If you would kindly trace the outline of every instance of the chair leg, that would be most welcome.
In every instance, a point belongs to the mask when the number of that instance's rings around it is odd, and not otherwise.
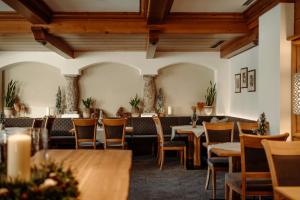
[[[161,157],[160,166],[160,170],[162,170],[164,162],[164,151],[165,150],[161,149]]]
[[[205,189],[208,190],[209,184],[211,173],[211,171],[209,167],[208,166],[207,172],[207,176],[206,180]]]
[[[180,153],[180,164],[183,165],[183,150],[181,150]]]
[[[184,168],[186,169],[187,168],[186,163],[187,154],[186,153],[186,147],[184,147]]]
[[[217,198],[216,197],[216,173],[214,169],[211,169],[212,173],[212,180],[213,194],[213,199]]]
[[[230,193],[230,189],[228,185],[225,183],[225,200],[229,200]]]

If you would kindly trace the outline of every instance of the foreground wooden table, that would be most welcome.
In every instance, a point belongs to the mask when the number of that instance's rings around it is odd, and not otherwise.
[[[279,195],[279,197],[283,197],[284,199],[293,200],[299,200],[300,198],[300,186],[296,187],[288,186],[289,187],[285,187],[281,186],[283,187],[275,187],[275,193]]]
[[[132,152],[125,150],[50,150],[48,151],[50,159],[59,162],[63,161],[65,167],[71,167],[71,168],[79,183],[80,199],[85,200],[102,199],[119,200],[128,199],[130,180],[130,173],[132,161]],[[32,159],[35,164],[40,163],[42,152],[38,152]]]

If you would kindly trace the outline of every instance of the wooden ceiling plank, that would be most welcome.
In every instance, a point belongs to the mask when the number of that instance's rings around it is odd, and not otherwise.
[[[244,18],[245,18],[249,28],[252,29],[258,26],[258,20],[259,16],[260,16],[274,7],[279,3],[293,3],[296,1],[294,0],[257,0],[256,2],[251,5],[248,9],[243,12]]]
[[[45,28],[41,27],[32,27],[32,30],[35,40],[43,45],[49,49],[57,53],[67,59],[74,58],[74,53],[72,49],[66,42],[59,38],[53,35],[48,33],[48,32]]]
[[[243,52],[253,47],[258,45],[258,30],[257,28],[253,30],[248,34],[240,37],[228,42],[221,46],[220,51],[221,58],[230,58]]]
[[[51,22],[52,14],[53,13],[51,9],[41,0],[1,0],[5,3],[11,7],[18,13],[24,17],[29,21],[34,24],[47,24]]]
[[[160,30],[151,30],[150,28],[148,35],[147,45],[146,50],[146,57],[147,59],[151,59],[155,57],[156,50],[158,46]]]
[[[163,22],[163,21],[169,13],[173,4],[174,0],[149,0],[148,3],[147,20],[147,24],[159,24]]]

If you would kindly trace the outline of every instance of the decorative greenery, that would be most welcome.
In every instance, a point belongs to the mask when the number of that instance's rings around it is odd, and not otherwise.
[[[216,86],[215,82],[213,85],[212,82],[213,81],[210,81],[210,85],[207,89],[207,94],[205,96],[205,105],[208,106],[212,106],[215,100],[216,92]]]
[[[258,120],[258,127],[257,134],[261,135],[265,135],[267,133],[268,129],[268,125],[264,111],[260,116]]]
[[[16,83],[18,82],[11,80],[8,84],[7,88],[7,92],[4,98],[5,98],[5,107],[12,108],[16,100]]]
[[[87,107],[87,109],[91,108],[92,103],[93,105],[93,101],[92,97],[90,97],[86,99],[82,99],[82,102],[86,109]]]
[[[62,95],[60,87],[58,87],[58,90],[56,96],[56,109],[59,114],[63,113],[62,112]]]
[[[198,108],[196,106],[192,106],[191,108],[193,112],[192,116],[191,117],[192,122],[196,122],[198,119],[196,112],[196,108]]]
[[[135,97],[130,99],[129,104],[134,108],[138,108],[139,104],[140,104],[141,100],[138,96],[137,93]]]
[[[4,124],[5,122],[5,116],[3,112],[0,112],[0,124]]]
[[[72,173],[71,169],[64,170],[62,164],[57,164],[53,162],[49,162],[47,165],[43,164],[40,166],[36,166],[32,167],[31,172],[31,179],[27,182],[19,180],[7,180],[6,175],[5,168],[1,165],[0,178],[0,199],[11,200],[15,200],[19,199],[24,200],[35,199],[40,200],[44,199],[51,200],[56,200],[75,199],[79,196],[78,183]]]

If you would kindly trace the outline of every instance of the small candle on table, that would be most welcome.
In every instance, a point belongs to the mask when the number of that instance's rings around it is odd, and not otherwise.
[[[8,137],[8,146],[7,151],[8,155],[7,160],[7,176],[11,178],[18,178],[22,180],[27,181],[30,179],[30,165],[31,143],[31,137],[28,135],[24,133],[17,133]]]
[[[50,114],[50,107],[46,107],[46,116],[49,116]]]
[[[172,115],[172,110],[171,106],[168,106],[168,113],[167,111],[168,115]]]

